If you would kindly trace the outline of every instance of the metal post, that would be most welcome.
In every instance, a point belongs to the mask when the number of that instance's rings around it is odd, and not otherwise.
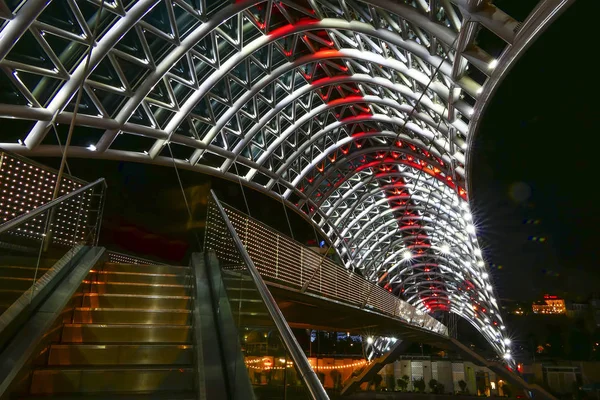
[[[312,274],[309,278],[303,285],[301,291],[301,293],[303,293],[307,290],[316,274],[320,269],[326,257],[327,252],[328,252],[331,247],[332,246],[329,246],[326,252],[322,256],[321,260],[318,266],[314,269]]]
[[[303,279],[303,249],[304,248],[300,247],[300,283],[302,283]]]
[[[376,284],[371,284],[363,302],[361,308],[365,308],[367,304],[369,298],[372,292],[375,285]]]
[[[103,184],[100,196],[99,214],[97,214],[97,219],[95,229],[94,246],[98,245],[99,238],[101,226],[101,221],[102,221],[105,204],[105,200],[106,184]]]
[[[73,116],[70,123],[68,133],[63,152],[54,190],[51,200],[55,200],[58,196],[66,162],[69,148],[73,133],[78,111],[84,88],[85,80],[88,74],[91,57],[95,42],[100,21],[104,7],[105,0],[101,0],[100,5],[95,23],[93,32],[90,38],[89,48],[84,67],[84,73],[78,90],[73,112]],[[56,210],[52,209],[50,215],[50,221],[49,228],[46,235],[46,242],[43,250],[46,251],[53,234],[52,228],[54,224]]]
[[[280,237],[281,236],[277,235],[276,240],[276,251],[275,270],[275,277],[278,278],[278,269],[279,251],[279,243]]]

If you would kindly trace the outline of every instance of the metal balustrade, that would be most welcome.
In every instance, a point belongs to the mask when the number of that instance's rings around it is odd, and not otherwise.
[[[113,263],[129,264],[144,265],[166,265],[163,263],[159,262],[124,253],[109,250],[107,252],[108,258],[108,262]]]
[[[427,314],[422,312],[376,284],[368,281],[363,277],[346,269],[320,254],[226,204],[222,203],[228,217],[265,282],[298,292],[304,292],[350,305],[371,310],[397,318],[407,323],[447,336],[449,331],[446,326]],[[225,233],[216,205],[211,201],[208,205],[206,247],[214,250],[223,262],[232,261],[228,268],[235,269],[236,265],[232,258],[221,244],[221,239]]]

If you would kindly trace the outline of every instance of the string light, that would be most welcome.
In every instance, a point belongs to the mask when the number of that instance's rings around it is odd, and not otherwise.
[[[280,362],[285,362],[286,366],[273,366],[270,357],[265,357],[260,359],[246,360],[245,363],[248,368],[258,370],[282,370],[288,368],[293,368],[293,361],[287,361],[284,359],[279,359]],[[353,362],[348,364],[336,365],[313,365],[313,361],[309,360],[310,367],[315,371],[322,370],[346,369],[353,368],[361,367],[369,363],[365,360],[361,360]],[[255,364],[259,364],[264,362],[265,366],[258,366]]]
[[[311,367],[315,370],[326,370],[341,369],[354,368],[363,366],[367,364],[367,360],[360,360],[362,361],[357,361],[349,364],[339,365],[330,365],[322,366],[320,365],[314,366],[311,361]]]

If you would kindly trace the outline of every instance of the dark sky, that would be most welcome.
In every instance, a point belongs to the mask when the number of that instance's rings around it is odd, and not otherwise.
[[[596,64],[582,62],[582,55],[591,52],[585,29],[593,23],[590,2],[580,1],[573,6],[550,27],[519,61],[499,89],[486,112],[474,147],[472,201],[489,262],[495,264],[493,275],[501,297],[528,300],[550,291],[571,298],[584,297],[595,291],[600,292],[598,267],[599,245],[597,232],[600,216],[596,210],[597,199],[595,153],[600,143],[596,119],[598,102],[591,86],[597,87]],[[546,238],[545,242],[529,240],[530,236]],[[539,224],[523,224],[528,219],[539,220]]]

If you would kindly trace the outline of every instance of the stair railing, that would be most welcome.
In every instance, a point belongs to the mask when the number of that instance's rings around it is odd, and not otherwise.
[[[97,246],[105,199],[106,182],[103,177],[56,199],[24,213],[0,225],[0,328],[11,320],[11,315],[20,307],[15,307],[19,302],[21,306],[31,303],[39,288],[41,280],[46,280],[45,275],[58,261],[67,259],[78,251],[83,246]],[[3,201],[18,202],[19,198],[9,198]]]
[[[217,208],[219,216],[224,224],[228,234],[232,240],[234,245],[246,268],[266,308],[280,335],[282,340],[288,351],[312,399],[319,400],[324,400],[329,398],[326,392],[292,332],[276,302],[271,294],[233,226],[220,202],[213,191],[211,189],[211,195]]]

